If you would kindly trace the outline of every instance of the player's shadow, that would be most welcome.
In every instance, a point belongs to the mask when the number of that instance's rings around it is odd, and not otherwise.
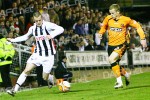
[[[53,94],[66,93],[70,92],[73,93],[74,92],[75,93],[87,91],[96,90],[94,89],[87,89],[83,90],[79,89],[81,90],[71,90],[67,92],[62,92],[60,91],[51,93]]]
[[[142,86],[136,86],[124,88],[124,90],[134,89],[139,88],[143,88],[150,87],[150,85],[144,85]]]

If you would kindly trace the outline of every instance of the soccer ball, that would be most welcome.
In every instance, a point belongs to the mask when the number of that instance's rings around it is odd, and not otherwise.
[[[58,86],[60,91],[63,92],[68,92],[69,91],[71,86],[69,82],[67,81],[62,81]]]

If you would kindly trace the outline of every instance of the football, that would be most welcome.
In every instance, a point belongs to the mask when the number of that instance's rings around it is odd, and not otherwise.
[[[71,86],[69,82],[67,81],[62,81],[58,86],[60,91],[63,92],[68,92],[69,91]]]

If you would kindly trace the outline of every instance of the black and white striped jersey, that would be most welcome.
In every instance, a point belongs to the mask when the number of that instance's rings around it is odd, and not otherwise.
[[[58,35],[62,33],[63,33],[64,30],[63,27],[57,25],[53,23],[45,21],[44,20],[41,27],[37,27],[36,24],[35,24],[29,28],[28,32],[24,35],[11,40],[11,42],[18,42],[27,40],[29,37],[33,35],[35,37],[36,43],[36,47],[34,53],[38,53],[41,57],[42,56],[54,55],[56,52],[53,41],[53,39],[50,39],[50,40],[45,36],[49,35],[53,38]]]

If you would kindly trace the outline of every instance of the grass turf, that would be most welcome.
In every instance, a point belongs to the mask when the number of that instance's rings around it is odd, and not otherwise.
[[[105,79],[97,80],[89,82],[72,84],[70,85],[72,86],[70,92],[63,93],[58,90],[58,87],[53,87],[52,89],[48,89],[48,87],[44,87],[28,90],[30,91],[23,91],[19,92],[14,96],[16,97],[11,97],[11,96],[3,92],[4,93],[0,93],[0,100],[150,100],[150,72],[146,72],[148,73],[145,73],[134,75],[131,76],[131,84],[127,87],[125,86],[125,82],[124,84],[124,88],[118,89],[114,89],[113,87],[115,82],[115,78]],[[123,79],[124,81],[124,78]]]

